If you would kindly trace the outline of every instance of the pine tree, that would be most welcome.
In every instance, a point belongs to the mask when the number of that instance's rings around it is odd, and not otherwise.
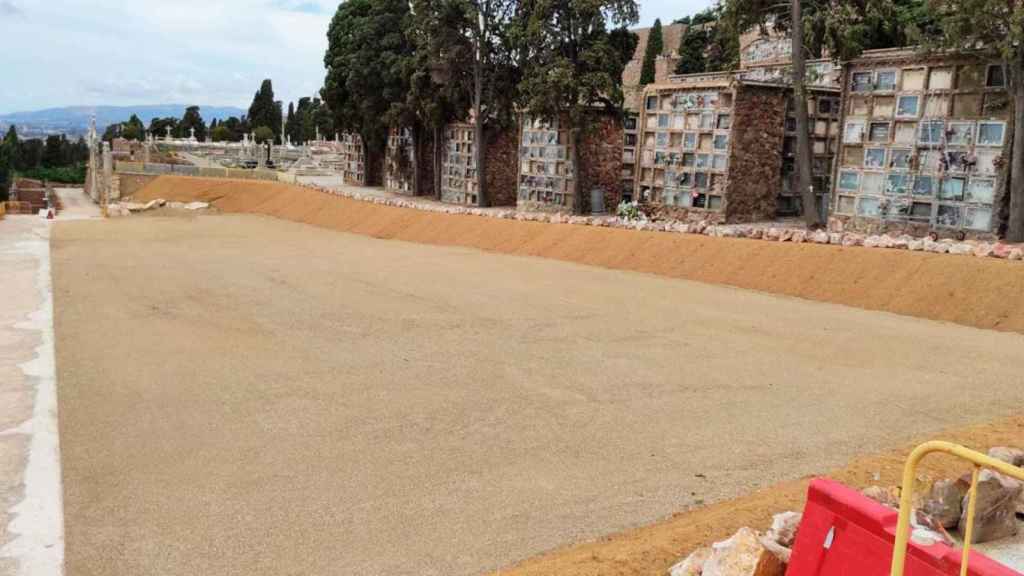
[[[649,33],[643,61],[640,79],[640,85],[643,86],[654,82],[656,77],[656,61],[663,51],[664,46],[663,42],[662,27],[660,19],[656,19]]]

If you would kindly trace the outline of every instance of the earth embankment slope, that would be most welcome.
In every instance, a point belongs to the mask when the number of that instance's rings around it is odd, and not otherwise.
[[[997,260],[901,251],[783,243],[528,222],[437,213],[385,206],[344,198],[288,184],[162,176],[135,195],[136,200],[164,199],[181,201],[206,200],[225,212],[256,213],[341,231],[383,238],[430,244],[463,246],[494,252],[548,258],[737,287],[996,330],[1024,333],[1024,265]]]

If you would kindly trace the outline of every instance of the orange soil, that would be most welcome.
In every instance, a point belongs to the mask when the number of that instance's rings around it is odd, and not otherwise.
[[[438,213],[384,206],[343,198],[292,185],[251,181],[162,176],[134,195],[139,202],[163,197],[169,201],[209,201],[221,211],[262,214],[346,232],[420,243],[471,247],[494,252],[548,258],[731,286],[990,329],[1024,333],[1024,265],[999,260],[903,251],[744,240],[568,225],[557,225]]]
[[[663,521],[592,542],[574,545],[526,560],[511,568],[500,572],[500,576],[663,576],[674,563],[695,549],[726,538],[745,525],[761,530],[768,529],[773,514],[789,510],[802,510],[809,478],[779,484],[740,498],[677,514]],[[827,475],[848,485],[861,488],[873,485],[894,486],[899,484],[904,461],[912,446],[902,448],[855,460],[845,467]],[[994,446],[1024,446],[1024,417],[1016,417],[1001,422],[950,431],[938,437],[982,451]],[[935,455],[924,460],[919,477],[924,483],[929,479],[952,478],[968,471],[963,462],[944,455]]]

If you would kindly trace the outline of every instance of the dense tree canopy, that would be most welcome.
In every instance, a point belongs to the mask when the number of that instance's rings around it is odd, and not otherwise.
[[[323,95],[334,116],[336,129],[360,134],[369,154],[377,154],[385,148],[390,126],[398,123],[402,116],[408,113],[407,95],[410,91],[411,71],[415,66],[414,48],[407,34],[411,18],[409,1],[404,0],[348,0],[340,5],[328,29],[328,49],[324,58],[327,71]]]
[[[42,180],[53,180],[70,183],[84,183],[84,163],[88,157],[88,148],[83,138],[73,142],[62,135],[51,135],[44,140],[38,139],[20,140],[15,126],[10,126],[0,143],[0,202],[8,199],[9,187],[16,175]]]
[[[207,126],[200,113],[200,108],[197,106],[189,106],[186,110],[181,120],[177,125],[177,131],[180,138],[189,138],[192,134],[193,128],[195,137],[198,141],[205,141],[207,133]]]
[[[177,132],[178,119],[173,117],[168,117],[166,118],[153,118],[150,123],[149,132],[156,138],[164,138],[168,135],[167,128],[170,128],[170,136],[176,136]]]
[[[520,20],[519,48],[522,54],[523,80],[520,86],[522,107],[531,115],[542,119],[562,121],[573,137],[573,164],[580,171],[579,152],[581,135],[594,121],[590,112],[595,106],[621,112],[624,97],[621,80],[623,70],[635,51],[637,38],[627,27],[637,21],[638,7],[635,0],[536,0],[523,7]],[[575,194],[577,212],[583,211],[582,194]],[[608,30],[609,23],[617,28]]]

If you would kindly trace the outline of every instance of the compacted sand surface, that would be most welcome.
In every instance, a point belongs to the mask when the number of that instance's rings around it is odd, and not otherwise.
[[[57,223],[52,238],[60,423],[65,496],[67,575],[244,574],[472,575],[499,568],[546,550],[651,522],[669,514],[842,465],[858,454],[889,448],[945,428],[991,420],[1019,409],[1024,396],[1024,337],[747,291],[548,260],[368,238],[255,215],[224,215]]]

